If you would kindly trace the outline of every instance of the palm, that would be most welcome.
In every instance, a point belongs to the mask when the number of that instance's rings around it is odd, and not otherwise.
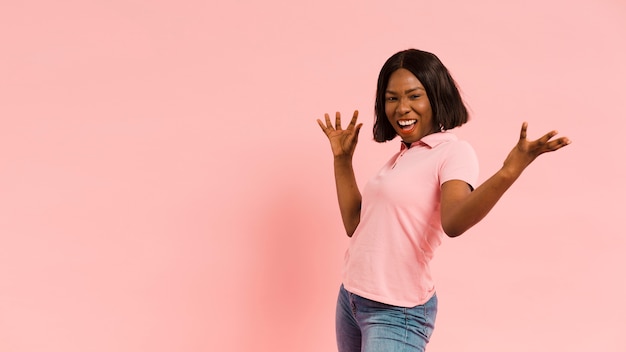
[[[330,142],[334,157],[339,157],[343,156],[352,157],[358,141],[358,135],[362,124],[356,124],[358,115],[358,111],[355,111],[351,120],[347,128],[342,130],[341,123],[341,118],[340,113],[336,112],[335,126],[332,125],[329,114],[325,114],[325,123],[318,119],[318,123]]]

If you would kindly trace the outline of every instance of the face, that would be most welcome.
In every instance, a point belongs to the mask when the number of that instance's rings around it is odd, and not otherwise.
[[[431,106],[425,90],[420,81],[408,70],[401,68],[392,73],[389,79],[387,89],[385,93],[385,112],[389,121],[402,140],[407,143],[412,143],[433,132],[432,113]]]

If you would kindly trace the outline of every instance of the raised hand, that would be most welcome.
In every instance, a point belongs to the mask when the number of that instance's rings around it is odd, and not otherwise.
[[[552,152],[557,150],[570,144],[571,142],[567,137],[563,137],[552,140],[553,137],[559,133],[555,130],[549,132],[537,140],[531,141],[526,140],[528,123],[524,122],[522,125],[519,140],[517,144],[511,151],[505,161],[503,168],[509,170],[518,176],[522,171],[540,155],[547,152]]]
[[[352,158],[358,141],[358,135],[363,123],[356,124],[358,115],[358,111],[354,111],[353,116],[348,126],[344,131],[341,126],[341,117],[339,112],[336,112],[335,122],[335,126],[332,125],[329,114],[325,114],[325,123],[318,119],[317,122],[330,141],[331,147],[334,157],[345,157]]]
[[[467,184],[458,180],[452,180],[442,184],[441,207],[441,213],[442,227],[447,234],[452,237],[458,236],[466,231],[485,217],[506,191],[515,181],[526,167],[541,154],[555,151],[569,144],[570,140],[566,137],[551,139],[557,135],[557,131],[551,131],[533,142],[526,139],[528,125],[525,121],[522,126],[518,143],[511,151],[506,159],[502,168],[473,191],[468,190]]]

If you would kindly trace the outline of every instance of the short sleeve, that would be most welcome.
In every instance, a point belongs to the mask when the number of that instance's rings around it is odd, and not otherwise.
[[[450,143],[441,164],[439,172],[439,179],[440,185],[450,180],[459,180],[464,181],[470,185],[474,189],[477,187],[479,168],[477,156],[472,146],[468,143],[464,141],[455,141]]]

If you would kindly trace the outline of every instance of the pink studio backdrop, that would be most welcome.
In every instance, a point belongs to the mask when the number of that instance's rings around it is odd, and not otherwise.
[[[457,133],[473,144],[480,158],[482,180],[495,172],[516,140],[521,123],[528,120],[530,138],[556,127],[574,143],[556,154],[543,156],[530,168],[484,221],[459,239],[447,239],[433,262],[441,307],[429,351],[626,351],[626,238],[623,227],[625,102],[626,60],[626,5],[622,0],[408,1],[157,1],[137,0],[55,1],[1,1],[0,12],[0,352],[147,351],[334,351],[334,305],[347,238],[343,234],[335,197],[330,149],[315,120],[327,112],[360,110],[364,126],[354,163],[361,186],[398,147],[397,141],[381,145],[371,141],[373,98],[377,73],[387,56],[412,46],[436,53],[452,71],[472,111],[472,121]]]

